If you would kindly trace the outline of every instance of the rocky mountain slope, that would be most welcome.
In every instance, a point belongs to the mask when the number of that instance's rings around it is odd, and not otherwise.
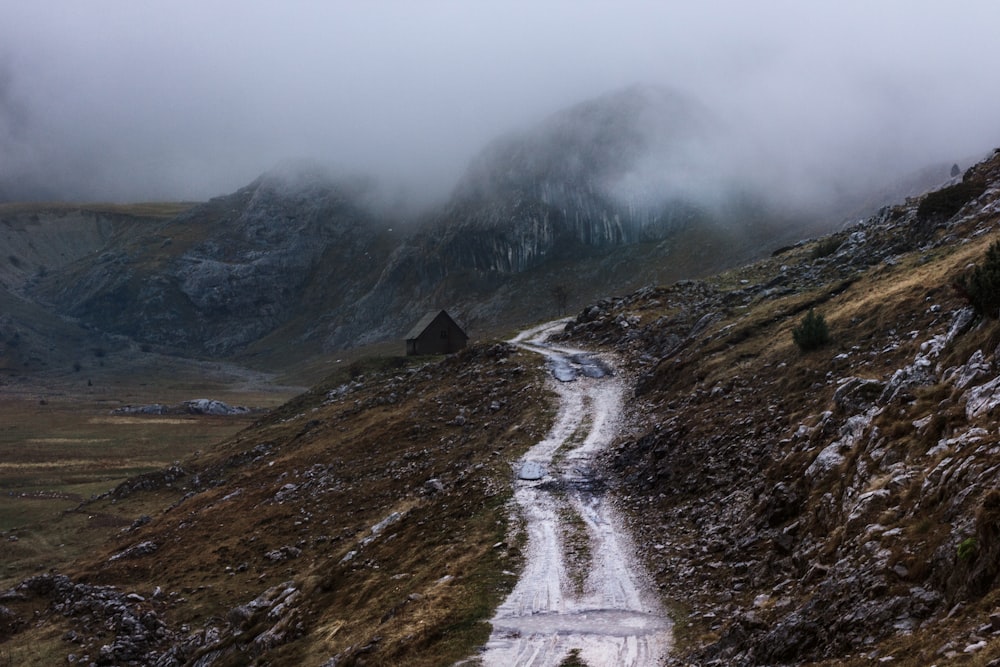
[[[0,246],[5,250],[0,262],[0,369],[9,373],[64,368],[96,349],[108,349],[125,344],[65,316],[67,309],[55,309],[40,301],[34,293],[38,285],[54,275],[61,276],[79,266],[91,267],[103,261],[104,253],[142,236],[187,208],[185,204],[119,206],[102,204],[79,206],[60,204],[27,205],[3,204],[0,208]]]
[[[568,327],[567,338],[615,349],[635,373],[634,431],[605,461],[665,595],[686,627],[673,664],[754,665],[797,664],[995,664],[1000,659],[997,496],[1000,481],[1000,438],[997,427],[1000,324],[976,315],[956,286],[1000,233],[1000,155],[999,151],[944,190],[885,210],[878,215],[821,241],[801,243],[765,261],[708,280],[647,289],[588,308]],[[792,330],[810,308],[825,316],[833,339],[830,345],[804,354],[793,343]]]
[[[832,236],[786,247],[767,259],[708,279],[650,287],[587,307],[566,327],[566,339],[616,355],[632,392],[620,436],[603,461],[608,491],[618,500],[678,625],[673,664],[758,665],[993,664],[1000,659],[997,490],[1000,459],[998,321],[976,316],[956,285],[1000,235],[1000,159],[999,152],[938,193],[907,201]],[[136,478],[80,509],[126,526],[101,549],[61,573],[43,573],[0,592],[0,647],[16,663],[50,664],[67,658],[107,664],[392,664],[405,655],[410,664],[450,664],[486,640],[485,620],[514,583],[522,537],[506,520],[512,464],[552,421],[538,361],[502,343],[475,347],[442,362],[336,376],[213,449],[153,475]],[[833,341],[803,353],[793,342],[792,331],[811,308],[826,317]]]
[[[188,349],[214,355],[224,354],[259,338],[301,310],[307,310],[312,288],[322,280],[326,308],[336,308],[352,301],[376,273],[370,268],[384,260],[386,250],[370,215],[360,206],[364,194],[350,183],[334,183],[320,173],[269,174],[233,194],[199,205],[142,235],[108,247],[96,262],[77,262],[38,281],[32,293],[59,310],[101,329],[172,350]]]
[[[575,306],[655,279],[666,280],[698,275],[756,257],[814,227],[818,219],[782,210],[752,186],[735,178],[743,159],[726,152],[727,134],[700,105],[669,90],[637,86],[566,109],[534,128],[497,140],[474,161],[448,204],[416,221],[392,220],[374,203],[371,184],[309,170],[282,170],[264,176],[236,193],[214,199],[133,234],[102,236],[100,244],[80,243],[82,252],[52,264],[21,291],[52,314],[72,317],[99,331],[168,352],[215,357],[239,354],[262,363],[279,347],[305,355],[399,337],[428,309],[447,307],[468,324],[488,329],[526,322],[551,312],[555,288]],[[11,256],[27,266],[33,263],[16,248]]]

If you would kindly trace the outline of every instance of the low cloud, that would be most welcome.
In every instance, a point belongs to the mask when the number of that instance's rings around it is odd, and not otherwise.
[[[0,184],[10,196],[73,199],[201,199],[235,190],[278,162],[309,158],[342,171],[370,172],[420,201],[446,197],[473,156],[494,137],[537,122],[564,107],[637,82],[671,86],[700,100],[747,144],[774,157],[766,179],[793,194],[857,186],[875,173],[896,174],[939,160],[955,161],[987,151],[1000,141],[1000,92],[989,77],[1000,10],[986,2],[850,1],[814,7],[816,3],[711,1],[702,3],[593,2],[249,3],[231,1],[126,3],[118,0],[8,2],[0,29]]]

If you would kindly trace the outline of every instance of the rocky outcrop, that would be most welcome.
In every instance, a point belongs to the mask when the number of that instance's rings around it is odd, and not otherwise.
[[[166,607],[166,600],[162,599],[158,591],[147,597],[136,593],[124,593],[110,586],[96,586],[75,582],[65,575],[45,574],[30,578],[1,596],[17,598],[21,601],[47,600],[53,612],[72,620],[73,629],[66,631],[62,638],[68,647],[67,664],[102,665],[159,665],[171,667],[180,663],[169,658],[168,650],[178,639],[161,617]]]
[[[137,406],[128,405],[117,408],[111,411],[111,415],[157,415],[178,414],[220,416],[246,415],[256,411],[245,406],[232,406],[222,401],[202,398],[189,400],[176,405],[166,405],[157,403]],[[255,410],[258,412],[263,412],[263,410]]]

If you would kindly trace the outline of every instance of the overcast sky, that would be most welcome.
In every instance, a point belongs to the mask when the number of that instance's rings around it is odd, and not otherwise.
[[[426,197],[446,195],[471,157],[496,135],[533,123],[566,106],[634,83],[664,84],[687,92],[800,169],[817,175],[852,164],[914,165],[931,159],[956,160],[1000,145],[1000,80],[996,40],[1000,25],[1000,4],[993,1],[851,0],[828,1],[559,1],[467,0],[460,2],[408,1],[86,0],[0,0],[0,183],[44,183],[51,195],[72,199],[200,199],[233,191],[281,161],[306,158],[399,181]]]

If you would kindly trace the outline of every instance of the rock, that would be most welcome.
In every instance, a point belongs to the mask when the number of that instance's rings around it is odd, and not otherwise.
[[[874,417],[880,411],[873,407],[864,413],[855,415],[849,418],[840,430],[841,438],[827,446],[819,453],[805,472],[806,476],[812,479],[823,477],[841,465],[844,461],[844,454],[853,449]]]
[[[833,396],[834,402],[841,411],[852,414],[864,411],[873,406],[885,390],[886,384],[880,381],[856,377],[848,377],[841,381]]]
[[[951,381],[956,389],[965,389],[975,381],[987,374],[990,369],[990,365],[985,361],[985,357],[982,350],[977,350],[969,359],[964,366],[962,366],[945,373],[945,379]]]
[[[542,479],[546,474],[546,470],[540,463],[533,461],[528,461],[522,465],[518,473],[518,478],[522,480],[531,481]]]
[[[985,648],[987,644],[986,640],[981,640],[968,645],[963,649],[963,653],[969,654],[978,652]]]
[[[802,500],[801,494],[792,486],[784,482],[778,482],[764,498],[758,511],[768,526],[776,527],[799,513]]]
[[[154,404],[142,406],[135,406],[127,405],[111,410],[111,415],[161,415],[166,414],[169,410],[168,406],[154,403]]]
[[[181,404],[186,411],[191,414],[202,415],[227,416],[247,414],[251,411],[248,408],[240,406],[230,406],[224,402],[212,399],[205,399],[204,398],[185,401]]]
[[[965,397],[966,403],[965,417],[970,421],[982,415],[991,413],[1000,403],[1000,375],[989,382],[971,389],[967,393]]]
[[[293,546],[283,546],[277,549],[264,553],[265,558],[273,562],[279,562],[290,559],[297,558],[301,555],[302,550]]]
[[[17,615],[17,614],[7,607],[0,605],[0,637],[4,636],[8,636],[22,623]]]
[[[299,487],[298,485],[291,483],[287,483],[280,488],[274,495],[274,500],[279,503],[281,503],[292,498],[295,494]]]
[[[158,549],[158,545],[152,541],[144,541],[113,555],[109,558],[109,562],[113,562],[118,560],[136,558],[154,553]]]

